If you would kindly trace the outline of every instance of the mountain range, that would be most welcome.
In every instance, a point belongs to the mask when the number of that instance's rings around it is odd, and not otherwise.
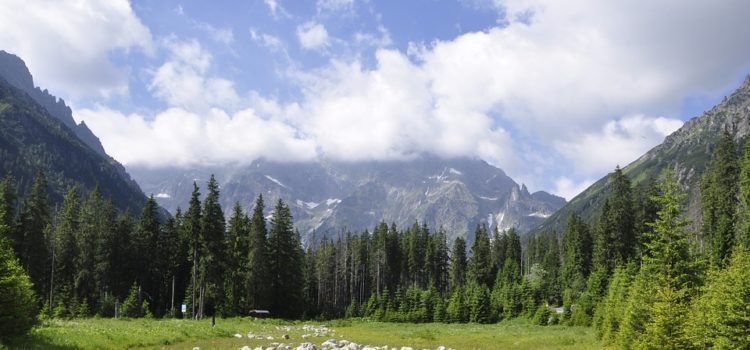
[[[280,198],[290,205],[296,226],[306,241],[341,233],[347,230],[354,232],[373,229],[379,222],[394,223],[399,227],[406,227],[418,221],[432,228],[444,228],[451,241],[460,234],[471,241],[475,226],[482,222],[501,229],[514,227],[523,232],[530,230],[566,203],[564,199],[545,192],[529,193],[526,186],[517,184],[500,169],[480,160],[464,158],[447,160],[427,155],[408,161],[359,162],[354,163],[323,161],[304,163],[281,163],[259,159],[247,165],[183,168],[161,168],[129,167],[130,172],[146,193],[153,193],[158,203],[171,212],[188,204],[194,181],[202,188],[213,173],[220,185],[222,206],[227,209],[238,202],[246,209],[251,208],[256,196],[262,193],[267,206],[271,206]]]

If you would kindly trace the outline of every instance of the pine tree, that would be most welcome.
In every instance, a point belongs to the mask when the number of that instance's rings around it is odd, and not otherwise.
[[[737,243],[746,249],[750,249],[750,137],[745,140],[744,149],[740,166],[739,183],[739,200],[737,213],[736,234],[736,239]]]
[[[694,303],[690,314],[686,333],[695,348],[738,349],[750,349],[750,338],[747,333],[750,328],[750,313],[747,308],[750,303],[750,253],[744,248],[734,250],[729,265],[725,269],[712,272],[705,287],[705,293]]]
[[[203,239],[203,247],[204,253],[200,260],[200,268],[203,273],[201,277],[204,290],[204,309],[207,315],[214,315],[217,309],[223,309],[222,303],[226,302],[225,297],[223,280],[226,262],[225,233],[225,220],[223,212],[219,202],[219,192],[218,183],[212,174],[207,185],[207,194],[203,204],[203,214],[201,224],[201,231]]]
[[[188,241],[188,245],[190,250],[189,257],[191,264],[190,280],[186,291],[185,302],[190,308],[191,318],[196,318],[200,316],[198,306],[200,291],[200,283],[202,283],[199,276],[199,259],[204,255],[203,246],[203,238],[201,232],[202,213],[199,188],[194,181],[189,206],[184,218],[183,231],[183,235]]]
[[[226,307],[221,314],[230,315],[236,315],[240,314],[241,310],[248,310],[246,303],[244,292],[245,287],[242,282],[247,279],[245,269],[248,265],[248,256],[249,252],[248,248],[249,234],[249,220],[243,212],[242,208],[238,201],[234,207],[229,221],[225,244],[228,248],[230,258],[227,260],[225,278],[224,278],[227,303]]]
[[[626,315],[620,328],[618,339],[621,346],[627,347],[634,342],[637,347],[659,346],[665,348],[680,348],[686,345],[686,336],[683,332],[685,320],[684,316],[699,279],[699,267],[692,258],[684,227],[690,223],[682,217],[680,206],[685,194],[679,193],[671,172],[666,172],[661,187],[661,196],[654,198],[659,208],[656,221],[650,225],[654,228],[654,235],[651,239],[640,272],[631,289],[626,308]]]
[[[563,261],[561,269],[561,278],[563,282],[563,288],[570,289],[572,293],[576,296],[584,290],[585,282],[588,277],[591,270],[591,263],[592,245],[590,231],[588,227],[577,214],[571,214],[568,223],[567,229],[563,235],[562,244],[562,249]]]
[[[476,281],[477,283],[486,287],[492,285],[494,278],[492,274],[491,256],[491,250],[489,237],[485,225],[477,225],[475,232],[475,240],[471,250],[471,256],[468,263],[468,269],[469,279]]]
[[[464,285],[466,278],[467,261],[466,254],[466,247],[464,239],[459,236],[454,240],[452,255],[451,254],[452,263],[451,267],[452,271],[451,289],[455,291],[459,289]]]
[[[20,218],[19,232],[22,237],[22,243],[19,255],[20,261],[32,281],[36,295],[42,297],[48,294],[50,263],[50,244],[45,230],[51,230],[51,219],[50,206],[47,192],[47,184],[44,173],[40,171],[36,176],[30,192],[24,201],[23,207]],[[9,224],[5,218],[5,225]]]
[[[269,292],[268,286],[270,277],[268,262],[268,248],[266,222],[264,215],[264,203],[262,195],[259,195],[256,200],[252,216],[250,219],[247,267],[247,280],[246,285],[248,296],[248,308],[264,309],[270,307]]]
[[[79,230],[80,216],[80,201],[77,188],[73,187],[68,192],[64,198],[62,205],[58,214],[57,224],[55,232],[55,271],[53,303],[58,302],[65,304],[73,304],[74,292],[74,282],[76,273],[75,264],[78,254],[78,250],[76,242],[76,237]]]
[[[36,324],[37,304],[30,280],[21,267],[6,236],[8,228],[0,222],[0,341],[6,341],[12,338],[26,333]]]
[[[724,262],[729,256],[734,245],[735,229],[735,218],[738,201],[738,184],[740,179],[735,146],[732,136],[726,130],[718,141],[710,162],[705,171],[701,181],[701,203],[703,211],[703,221],[702,230],[704,242],[707,246],[713,266],[723,266]]]
[[[275,208],[271,221],[271,228],[268,239],[269,247],[269,262],[271,277],[269,282],[271,293],[271,305],[273,312],[282,317],[298,317],[302,308],[304,283],[302,251],[298,235],[293,228],[292,218],[289,208],[283,201],[279,200]]]
[[[159,292],[160,278],[158,268],[160,264],[159,260],[165,257],[158,256],[157,245],[160,234],[161,226],[159,222],[156,203],[152,196],[150,196],[140,214],[138,222],[133,235],[133,248],[135,263],[136,280],[141,288],[141,293],[146,295],[151,300],[151,304],[154,304],[161,299]],[[156,303],[153,307],[152,313],[158,307],[163,306]]]

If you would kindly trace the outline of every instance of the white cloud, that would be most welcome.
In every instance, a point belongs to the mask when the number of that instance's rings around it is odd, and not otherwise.
[[[411,44],[407,53],[391,49],[377,49],[374,67],[367,67],[359,57],[343,59],[330,52],[330,63],[314,70],[288,73],[303,93],[300,100],[283,103],[250,91],[250,99],[239,98],[231,82],[211,75],[212,57],[195,42],[174,42],[167,45],[174,54],[155,72],[150,91],[174,108],[152,118],[121,116],[135,126],[123,131],[88,121],[97,111],[92,109],[83,117],[115,155],[121,154],[130,162],[152,162],[154,151],[106,140],[111,137],[124,140],[127,132],[174,136],[177,150],[164,150],[161,162],[186,162],[190,150],[202,161],[236,161],[254,156],[266,156],[278,159],[308,159],[319,155],[342,160],[402,159],[426,152],[447,156],[479,156],[506,170],[513,178],[523,178],[569,198],[618,164],[627,165],[681,124],[675,119],[686,96],[715,96],[731,86],[750,64],[750,46],[737,44],[750,42],[750,24],[745,14],[750,12],[750,2],[738,1],[687,4],[676,1],[589,2],[585,1],[519,0],[497,3],[508,11],[507,25],[428,44]],[[191,140],[207,125],[197,115],[205,115],[215,133],[225,132],[229,141],[240,127],[270,128],[282,152],[273,147],[230,153],[240,147],[218,141],[222,147],[206,146],[194,151]],[[296,29],[301,48],[332,51],[328,32],[322,23],[308,22]],[[278,38],[250,30],[251,39],[271,48],[284,46]],[[182,117],[185,123],[172,131],[166,130],[167,121],[179,124]],[[234,111],[252,106],[252,118]],[[324,9],[339,8],[331,2],[320,1]],[[362,34],[361,43],[373,39]]]
[[[102,137],[103,144],[108,153],[126,165],[164,166],[166,164],[174,165],[219,164],[229,162],[248,162],[261,157],[268,157],[279,160],[292,161],[303,161],[312,159],[315,155],[315,146],[313,142],[297,137],[295,130],[280,120],[262,118],[252,109],[241,110],[231,115],[220,109],[213,108],[206,113],[200,115],[181,108],[170,108],[150,118],[136,114],[126,115],[102,106],[91,109],[84,109],[77,112],[77,119],[82,119]]]
[[[279,2],[278,0],[264,0],[264,2],[269,9],[273,18],[278,19],[282,17],[286,18],[290,18],[291,16],[284,8]]]
[[[329,44],[329,38],[327,30],[322,24],[314,22],[307,22],[297,28],[297,34],[301,47],[308,50],[326,48]]]
[[[200,44],[195,40],[184,42],[179,41],[174,38],[168,38],[163,41],[163,45],[169,52],[169,58],[153,74],[149,89],[153,94],[171,106],[176,106],[198,111],[202,111],[212,106],[232,107],[238,104],[240,99],[234,88],[234,83],[229,80],[208,75],[212,59],[211,54],[204,50]]]
[[[265,33],[258,32],[255,28],[250,28],[249,31],[251,39],[272,52],[283,53],[286,55],[287,53],[286,45],[284,43],[279,37]]]
[[[207,23],[201,22],[196,22],[196,26],[200,29],[208,33],[212,40],[222,44],[227,45],[234,43],[234,35],[233,31],[229,28],[221,28],[215,27]]]
[[[564,198],[569,201],[593,184],[596,180],[588,178],[581,181],[576,181],[570,178],[564,176],[557,179],[554,184],[554,188],[552,192]]]
[[[109,96],[126,93],[128,89],[129,68],[115,63],[109,57],[114,52],[127,52],[132,49],[139,49],[147,53],[153,52],[151,32],[139,20],[126,0],[100,1],[38,1],[6,0],[0,7],[0,47],[23,58],[32,72],[38,85],[62,92],[71,97]]]
[[[660,117],[654,118],[641,115],[635,115],[608,122],[600,131],[580,135],[574,139],[560,142],[556,149],[569,160],[575,163],[575,172],[584,175],[606,174],[618,165],[622,167],[635,160],[654,146],[662,142],[666,136],[670,134],[683,125],[683,121],[679,120]]]
[[[332,12],[350,12],[350,13],[354,11],[355,1],[353,0],[318,0],[316,3],[317,12],[319,13]]]

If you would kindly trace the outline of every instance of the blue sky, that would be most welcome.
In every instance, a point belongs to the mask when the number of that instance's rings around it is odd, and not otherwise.
[[[427,152],[446,157],[469,156],[487,160],[533,190],[548,190],[569,198],[618,165],[628,164],[682,125],[683,121],[708,109],[738,86],[750,70],[750,24],[745,17],[750,8],[747,1],[698,2],[666,1],[603,2],[536,0],[425,0],[403,1],[345,0],[290,1],[284,0],[221,1],[10,1],[0,8],[0,48],[23,57],[34,75],[36,83],[72,104],[75,119],[86,122],[102,141],[108,153],[128,166],[193,166],[202,164],[245,163],[263,157],[284,161],[313,161],[321,158],[348,161],[408,159]]]

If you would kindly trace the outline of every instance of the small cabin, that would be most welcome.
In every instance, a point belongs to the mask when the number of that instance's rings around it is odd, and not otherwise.
[[[270,311],[266,310],[250,310],[249,312],[249,316],[259,318],[267,318],[271,316]]]

